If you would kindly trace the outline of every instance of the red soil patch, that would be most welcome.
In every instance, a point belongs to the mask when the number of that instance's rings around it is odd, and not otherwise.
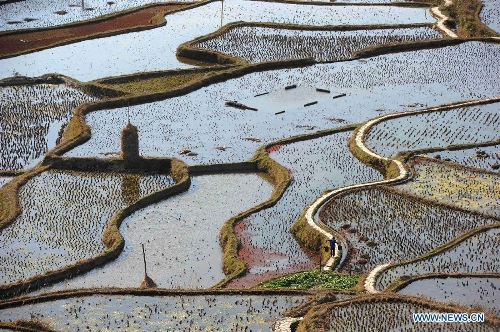
[[[158,22],[152,22],[152,18],[159,13],[167,13],[185,8],[191,5],[177,4],[164,4],[140,9],[134,12],[122,15],[111,17],[102,21],[95,21],[72,27],[67,27],[51,28],[33,31],[16,33],[0,36],[0,57],[30,52],[36,50],[55,46],[59,44],[78,41],[90,37],[95,37],[114,32],[117,34],[122,30],[140,27],[154,27],[158,25]]]
[[[246,263],[248,270],[262,265],[262,263],[274,257],[284,257],[284,255],[280,253],[267,251],[261,248],[251,246],[249,236],[252,236],[245,232],[247,228],[247,220],[242,220],[236,224],[234,229],[237,236],[241,243],[241,246],[238,252],[238,257]],[[229,289],[242,289],[251,287],[269,279],[291,273],[310,269],[314,267],[319,258],[318,256],[316,257],[308,257],[312,260],[307,263],[289,265],[285,268],[278,267],[274,270],[260,273],[252,273],[248,271],[246,274],[229,282],[225,287]]]
[[[273,145],[269,147],[268,147],[266,151],[269,153],[275,152],[279,150],[281,146],[281,144],[277,144]]]

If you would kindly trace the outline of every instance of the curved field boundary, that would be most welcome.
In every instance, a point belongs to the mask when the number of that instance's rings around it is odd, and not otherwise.
[[[436,201],[436,199],[428,198],[407,192],[399,189],[393,186],[381,185],[383,186],[375,186],[382,190],[430,205],[474,215],[499,221],[500,223],[500,219],[496,216],[473,210],[469,210],[465,208],[459,207],[450,203]],[[343,243],[347,251],[347,253],[336,266],[337,269],[340,269],[345,261],[349,259],[351,246],[347,242],[345,238],[339,233],[324,224],[318,216],[317,224],[332,233],[337,240]],[[434,161],[440,163],[449,165],[451,167],[469,170],[480,173],[498,176],[498,173],[472,167],[460,165],[455,163],[441,161],[432,159]],[[349,190],[337,194],[334,198],[338,198],[360,190],[367,189],[365,188],[359,188],[355,189]],[[413,166],[413,160],[411,160],[405,164],[411,172],[412,178],[415,173]],[[372,280],[374,278],[373,271],[366,277]],[[417,157],[421,159],[430,159],[425,157]],[[373,289],[372,286],[367,286],[371,289]],[[492,144],[496,145],[498,143],[494,142]],[[385,266],[389,264],[381,264]],[[367,282],[371,285],[371,281]]]
[[[500,102],[500,97],[493,97],[491,98],[487,98],[475,100],[455,102],[421,110],[408,111],[388,114],[368,121],[361,127],[355,131],[355,136],[350,138],[350,144],[351,150],[357,158],[362,158],[362,161],[366,161],[374,167],[387,171],[388,169],[388,165],[395,160],[379,156],[367,148],[364,144],[364,139],[372,127],[377,124],[386,121],[397,118],[420,114],[450,110],[455,108],[481,105]],[[466,144],[456,145],[437,149],[460,149],[464,146],[468,146]],[[403,151],[394,156],[397,158],[403,155],[409,155]],[[434,147],[429,149],[415,150],[416,151],[435,151]],[[486,145],[491,145],[492,142],[482,142]],[[472,145],[475,146],[482,143],[474,144]]]
[[[470,277],[479,278],[500,278],[500,272],[476,273],[469,273],[457,272],[455,273],[429,273],[410,277],[403,280],[400,277],[401,282],[392,285],[385,289],[384,292],[396,292],[400,290],[415,281],[426,279],[445,279],[450,277],[457,278],[466,278]]]
[[[457,144],[451,145],[444,147],[436,147],[419,149],[408,151],[398,152],[398,155],[402,157],[406,161],[419,155],[432,153],[444,151],[451,151],[464,150],[473,148],[486,147],[500,144],[500,138],[492,141],[481,142],[469,144]],[[431,159],[431,160],[447,165],[472,171],[484,173],[484,174],[499,175],[499,173],[497,172],[473,166],[469,166],[465,165],[452,161],[447,161],[431,157],[418,156],[420,158]]]
[[[399,24],[375,25],[326,25],[322,26],[308,25],[277,23],[249,22],[232,22],[211,33],[181,44],[177,49],[177,56],[190,59],[221,64],[246,64],[250,62],[240,57],[233,56],[226,53],[204,48],[198,48],[196,44],[221,36],[234,28],[249,27],[255,27],[270,28],[286,30],[317,31],[345,31],[370,30],[404,28],[416,28],[427,27],[432,28],[433,24],[429,23]],[[327,63],[330,61],[322,61],[322,63]],[[310,1],[305,4],[311,4]],[[331,3],[333,6],[335,3]]]
[[[368,293],[373,294],[379,293],[379,292],[375,287],[376,279],[379,274],[384,270],[390,266],[392,265],[390,261],[389,263],[381,264],[377,266],[373,269],[370,271],[365,280],[364,285],[365,289]]]
[[[364,139],[370,128],[380,122],[399,117],[430,112],[440,111],[465,106],[469,106],[500,101],[500,97],[494,98],[455,103],[422,110],[400,113],[394,113],[379,117],[368,121],[356,129],[353,135],[350,139],[349,146],[354,155],[363,162],[381,171],[387,179],[373,182],[353,185],[341,188],[325,193],[316,199],[306,210],[305,216],[308,226],[318,233],[323,237],[329,238],[333,235],[324,229],[327,228],[321,222],[314,219],[314,216],[318,210],[327,200],[351,190],[379,185],[394,184],[408,179],[410,173],[404,163],[397,159],[386,158],[379,155],[368,149],[364,144]],[[368,276],[370,277],[365,280],[365,289],[370,292],[376,291],[374,285],[375,278],[378,273],[372,271]]]
[[[423,255],[413,259],[397,263],[390,262],[376,266],[375,268],[371,270],[365,280],[365,289],[370,293],[374,294],[381,292],[375,288],[377,277],[387,269],[397,266],[400,266],[428,259],[429,258],[440,254],[464,241],[464,240],[481,232],[500,227],[500,219],[494,216],[486,215],[478,212],[461,209],[455,206],[440,203],[441,206],[472,214],[479,215],[495,220],[499,222],[493,224],[477,227],[466,232],[444,244],[428,252]],[[436,205],[435,201],[418,197],[412,197],[415,199],[428,202],[427,203]],[[394,287],[390,286],[384,291],[388,291]],[[394,189],[394,191],[399,193],[398,189]],[[396,285],[399,281],[395,281]]]
[[[422,201],[428,204],[449,208],[454,210],[483,216],[487,218],[496,219],[500,220],[500,218],[490,214],[481,212],[477,210],[469,210],[447,202],[441,202],[434,198],[429,198],[405,191],[395,187],[385,187],[386,190],[396,192],[401,195],[409,197],[413,199]],[[454,169],[462,170],[482,174],[496,176],[494,177],[500,176],[500,173],[476,167],[463,165],[458,163],[445,161],[437,159],[421,156],[416,156],[415,153],[408,152],[406,153],[411,153],[411,159],[405,161],[407,165],[413,173],[416,173],[415,168],[415,159],[430,161],[436,164],[444,165]],[[500,143],[500,139],[496,141],[487,142],[488,145],[483,144],[479,145],[472,144],[469,148],[473,147],[496,145]]]
[[[298,332],[317,330],[327,330],[329,326],[324,326],[330,311],[334,310],[338,307],[342,307],[360,303],[379,303],[383,302],[392,303],[405,303],[419,305],[429,309],[429,312],[448,312],[459,313],[470,312],[470,309],[464,306],[431,300],[424,299],[420,297],[398,294],[384,294],[375,295],[361,295],[351,299],[317,305],[312,307],[299,324],[296,330]],[[485,313],[485,324],[490,327],[500,327],[500,319],[497,315],[490,313]],[[407,318],[411,321],[411,316]],[[379,313],[382,315],[385,313]]]
[[[456,238],[441,246],[436,248],[425,254],[417,258],[395,264],[391,262],[379,265],[370,271],[365,280],[365,289],[371,294],[380,292],[375,287],[376,280],[381,273],[390,267],[406,264],[427,259],[433,256],[437,255],[461,242],[469,237],[474,235],[482,231],[494,228],[499,227],[500,223],[494,223],[496,224],[482,226],[472,229]],[[386,190],[401,195],[429,204],[475,215],[479,215],[500,222],[500,218],[495,216],[475,211],[468,210],[448,203],[438,202],[436,200],[423,197],[414,194],[410,194],[393,187],[385,187]],[[498,175],[498,173],[486,171],[485,170],[472,167],[460,165],[455,163],[446,163],[450,165],[450,166],[493,175]],[[413,173],[413,168],[411,162],[409,166]],[[498,144],[495,142],[491,142],[488,144]],[[445,163],[439,160],[435,160],[438,162]],[[390,291],[388,287],[385,291]]]
[[[471,210],[454,205],[450,203],[440,202],[432,198],[428,198],[401,190],[401,189],[391,186],[380,186],[384,190],[409,198],[413,200],[422,202],[425,204],[431,205],[448,209],[469,214],[472,215],[479,216],[490,219],[497,220],[500,222],[500,218],[496,216],[485,213],[479,211]],[[492,175],[498,175],[497,173]]]
[[[19,188],[32,178],[49,169],[49,165],[44,167],[36,167],[28,171],[23,171],[22,174],[17,176],[10,181],[4,186],[0,188],[0,230],[6,227],[12,223],[16,217],[20,214],[21,210],[19,203],[19,198],[18,194]]]
[[[258,149],[252,160],[258,170],[266,172],[273,180],[274,188],[269,199],[247,210],[236,215],[225,221],[220,231],[220,244],[223,251],[223,268],[226,278],[215,285],[211,289],[221,288],[228,284],[233,279],[245,273],[247,268],[245,263],[239,258],[238,254],[239,244],[234,228],[237,222],[247,217],[252,214],[273,206],[280,200],[290,183],[290,176],[287,169],[269,157],[263,148]],[[219,164],[212,167],[219,168]]]
[[[382,267],[376,271],[374,271],[376,268],[371,271],[369,275],[373,275],[373,282],[370,286],[370,289],[375,291],[375,293],[379,293],[375,286],[376,280],[384,271],[392,267],[401,266],[425,260],[438,255],[457,245],[471,237],[480,233],[493,229],[500,228],[500,222],[489,225],[481,226],[473,229],[465,233],[443,245],[434,249],[427,253],[419,257],[406,261],[395,264],[391,262],[387,263]],[[398,284],[405,281],[399,278],[386,288],[383,292],[389,291],[398,287]],[[425,276],[426,274],[421,275]]]
[[[171,174],[176,184],[169,187],[146,196],[134,203],[117,212],[108,222],[105,228],[102,236],[103,242],[107,249],[102,253],[90,258],[82,260],[70,265],[57,269],[49,271],[41,275],[37,275],[21,281],[0,286],[0,299],[14,296],[26,291],[34,290],[46,285],[65,279],[69,277],[89,271],[98,266],[101,266],[117,258],[124,248],[125,241],[119,230],[119,228],[124,219],[136,211],[149,205],[184,191],[188,189],[190,185],[190,178],[187,170],[187,166],[181,161],[176,159],[164,159],[169,167],[163,172]],[[49,169],[51,167],[39,167],[35,169],[39,172]]]
[[[305,213],[305,218],[309,226],[324,237],[331,238],[333,235],[329,232],[325,230],[326,226],[320,221],[315,221],[314,216],[320,207],[327,201],[338,195],[340,195],[354,189],[364,188],[384,184],[393,184],[404,180],[408,177],[409,173],[405,166],[401,161],[388,159],[378,155],[371,151],[364,145],[363,140],[366,133],[372,125],[378,122],[378,119],[374,119],[364,124],[355,131],[355,144],[366,154],[371,157],[382,161],[388,169],[391,163],[397,166],[398,176],[384,180],[366,183],[352,185],[340,188],[323,194],[310,204]],[[339,256],[338,249],[336,245],[335,256]],[[344,248],[347,248],[347,244],[344,238]]]
[[[173,2],[171,3],[154,3],[102,16],[94,19],[45,28],[24,29],[0,32],[0,59],[12,57],[58,46],[65,45],[85,40],[107,37],[115,35],[151,29],[166,25],[165,15],[189,9],[207,4],[216,0],[208,0],[193,4]]]
[[[379,186],[384,190],[402,196],[407,197],[413,200],[422,202],[425,204],[441,207],[452,210],[482,217],[499,221],[500,223],[500,217],[476,210],[470,210],[464,207],[462,207],[446,202],[441,202],[433,198],[429,198],[406,191],[393,186]],[[415,173],[414,162],[414,158],[417,158],[425,160],[430,160],[436,163],[443,164],[456,169],[460,169],[472,171],[478,173],[487,174],[495,176],[500,176],[499,173],[478,168],[466,166],[451,162],[446,162],[436,159],[427,158],[427,157],[416,156],[411,159],[404,162],[413,175]],[[497,145],[497,141],[489,144]],[[476,145],[472,144],[472,148]]]
[[[478,105],[496,102],[500,101],[500,97],[454,103],[422,110],[411,111],[402,113],[395,113],[386,115],[369,121],[358,130],[355,136],[355,138],[350,145],[355,156],[366,162],[368,164],[380,169],[393,173],[394,172],[387,163],[390,159],[379,156],[365,147],[364,142],[363,142],[366,135],[375,124],[395,118],[416,114],[446,110],[458,107],[462,107]],[[378,292],[375,288],[375,281],[377,277],[387,266],[387,264],[382,264],[382,267],[379,265],[369,273],[367,278],[365,281],[365,289],[370,293]],[[399,166],[401,162],[395,159],[393,161]],[[391,183],[390,181],[385,184]]]
[[[47,157],[56,157],[89,140],[91,136],[90,129],[85,121],[85,115],[91,112],[108,109],[119,108],[150,102],[162,100],[187,94],[193,91],[212,84],[225,81],[233,78],[240,77],[246,74],[258,71],[270,70],[289,67],[294,67],[307,66],[317,63],[312,59],[300,59],[298,60],[287,60],[275,62],[267,62],[251,65],[243,66],[227,67],[220,70],[211,75],[198,80],[176,88],[160,92],[137,95],[126,95],[84,104],[76,108],[73,116],[69,122],[63,135],[62,143],[47,153]],[[177,71],[168,71],[167,73],[173,73]],[[205,72],[206,69],[199,69]],[[85,84],[81,83],[85,88]]]
[[[291,317],[283,317],[274,323],[272,330],[274,332],[291,332],[292,330],[292,326],[299,323],[303,318],[301,317],[297,318]]]
[[[4,170],[0,171],[0,175],[7,176],[15,176],[15,178],[10,181],[4,187],[0,188],[0,230],[9,225],[18,216],[20,212],[18,192],[20,187],[33,177],[49,169],[51,166],[43,165],[43,161],[32,168],[28,170],[13,171],[9,170]],[[0,82],[0,86],[26,84],[52,83],[57,84],[66,83],[67,76],[47,74],[36,78],[24,78],[26,77],[17,78],[9,82]],[[78,89],[81,89],[81,86],[76,86],[73,84],[69,84],[70,86],[74,86]]]

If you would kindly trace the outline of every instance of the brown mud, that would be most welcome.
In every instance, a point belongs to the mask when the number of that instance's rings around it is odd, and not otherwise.
[[[223,288],[232,289],[244,289],[253,287],[263,282],[273,278],[291,273],[312,269],[316,266],[314,262],[318,262],[320,256],[308,253],[310,261],[306,263],[288,265],[288,268],[277,268],[276,270],[260,273],[252,273],[251,269],[274,257],[283,257],[283,253],[274,253],[264,249],[256,247],[255,248],[250,245],[251,241],[250,236],[252,235],[246,232],[248,220],[240,220],[234,228],[235,233],[237,237],[241,242],[245,242],[245,245],[241,246],[238,251],[238,258],[244,262],[247,267],[246,273],[242,276],[232,280]]]
[[[119,34],[133,28],[152,28],[161,25],[164,21],[162,15],[185,8],[190,5],[184,4],[162,4],[139,9],[134,11],[123,14],[117,14],[105,19],[99,18],[85,23],[73,24],[66,26],[51,28],[15,31],[0,35],[0,58],[26,53],[37,50],[78,41],[91,37],[107,36],[111,33]],[[161,14],[161,20],[157,17]]]

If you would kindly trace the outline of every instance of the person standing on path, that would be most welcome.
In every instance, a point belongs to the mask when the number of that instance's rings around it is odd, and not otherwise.
[[[334,237],[333,237],[328,240],[330,245],[330,249],[331,257],[334,257],[335,255],[335,249],[336,241]]]

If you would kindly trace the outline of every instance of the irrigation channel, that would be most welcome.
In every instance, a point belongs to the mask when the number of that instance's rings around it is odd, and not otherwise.
[[[485,323],[450,326],[468,331],[499,329],[500,227],[500,135],[500,43],[498,38],[458,38],[463,26],[455,28],[446,14],[453,1],[440,6],[379,0],[353,0],[342,3],[294,1],[249,1],[241,0],[180,2],[177,9],[154,16],[147,25],[129,25],[127,31],[113,30],[101,23],[157,6],[148,0],[98,2],[91,0],[70,4],[33,0],[0,4],[0,38],[64,28],[105,29],[89,38],[60,39],[0,58],[0,110],[0,329],[62,330],[288,331],[331,330],[415,329],[434,330],[438,325],[414,325],[412,312],[485,312]],[[261,289],[266,281],[292,278],[295,273],[316,269],[329,260],[333,270],[318,274],[358,279],[356,287],[341,291],[319,285],[309,289]],[[498,31],[497,0],[485,0],[479,16],[488,27]],[[330,235],[336,236],[338,260],[328,258],[323,249]],[[138,145],[125,139],[127,122],[138,128]]]

